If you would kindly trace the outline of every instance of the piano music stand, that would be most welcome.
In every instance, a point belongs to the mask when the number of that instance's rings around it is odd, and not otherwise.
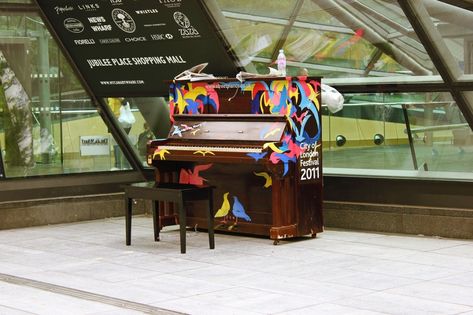
[[[186,253],[186,214],[185,203],[189,201],[204,200],[208,200],[208,227],[209,245],[210,249],[215,249],[214,233],[213,210],[213,186],[200,186],[187,184],[171,183],[140,182],[124,186],[125,193],[126,225],[126,244],[128,247],[131,243],[131,229],[132,209],[133,199],[140,199],[151,200],[153,204],[152,213],[153,211],[153,224],[155,241],[159,241],[159,228],[157,222],[159,214],[159,201],[173,202],[177,204],[180,232],[180,241],[181,253]]]

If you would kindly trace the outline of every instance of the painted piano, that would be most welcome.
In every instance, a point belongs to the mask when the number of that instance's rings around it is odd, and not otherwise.
[[[214,197],[216,229],[238,233],[268,236],[276,242],[282,239],[309,235],[314,236],[323,230],[322,197],[322,162],[320,78],[310,77],[280,77],[271,79],[261,79],[242,81],[223,79],[201,82],[175,81],[170,84],[169,108],[172,125],[167,138],[151,140],[147,148],[147,162],[157,169],[156,181],[197,184],[210,184],[216,187]],[[206,229],[205,208],[193,203],[188,208],[188,225]],[[172,212],[172,205],[167,205],[160,215],[160,226],[175,224]]]

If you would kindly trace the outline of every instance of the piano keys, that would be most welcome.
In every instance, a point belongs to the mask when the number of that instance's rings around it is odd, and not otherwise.
[[[149,145],[154,148],[154,154],[164,154],[167,160],[180,160],[202,162],[227,162],[232,159],[237,163],[255,163],[254,154],[262,154],[265,149],[266,143],[280,143],[286,130],[286,118],[282,115],[271,115],[265,114],[255,115],[222,114],[202,115],[174,115],[174,122],[168,138],[164,140],[154,140]]]
[[[157,181],[178,181],[182,183],[206,183],[216,186],[214,197],[216,230],[267,236],[276,241],[281,239],[307,235],[314,236],[323,230],[322,203],[322,162],[321,147],[320,78],[276,78],[278,79],[241,82],[221,79],[207,82],[175,82],[170,85],[170,118],[173,122],[168,138],[151,141],[148,145],[148,163],[157,168]],[[205,209],[194,204],[188,210],[188,225],[206,228]]]

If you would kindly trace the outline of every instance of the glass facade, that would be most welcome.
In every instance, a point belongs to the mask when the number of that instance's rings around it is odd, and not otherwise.
[[[114,170],[115,156],[113,152],[122,151],[114,145],[115,141],[91,99],[82,86],[74,72],[39,16],[33,13],[16,13],[4,14],[0,18],[0,31],[3,35],[0,41],[0,64],[1,78],[0,103],[1,117],[0,142],[4,167],[5,178],[10,178],[92,172]],[[122,169],[129,168],[129,164],[125,163]]]
[[[247,68],[253,67],[258,73],[268,73],[268,67],[275,67],[274,62],[278,50],[283,48],[288,59],[289,75],[298,75],[303,68],[312,76],[321,76],[324,82],[342,90],[345,101],[343,109],[334,115],[324,108],[323,130],[325,174],[345,174],[393,176],[407,175],[412,177],[459,178],[473,178],[473,148],[469,141],[470,128],[452,94],[444,91],[419,92],[419,84],[438,84],[445,89],[452,78],[447,78],[437,69],[438,61],[434,61],[425,47],[439,43],[424,43],[429,40],[428,35],[421,40],[398,1],[361,0],[357,1],[293,1],[288,18],[277,18],[268,10],[253,10],[250,1],[238,1],[238,5],[232,1],[216,0],[218,10],[212,10],[226,38],[241,38],[241,23],[258,25],[256,32],[246,32],[246,41],[230,41],[241,60],[246,60]],[[437,1],[425,0],[413,9],[415,15],[421,15],[433,25],[422,25],[431,31],[430,38],[443,38],[452,55],[446,57],[463,70],[469,68],[468,47],[473,12]],[[259,49],[249,49],[248,43],[260,43]],[[366,92],[343,92],[359,89]],[[465,75],[462,80],[473,79]],[[280,37],[274,38],[279,33]]]
[[[472,38],[473,12],[441,1],[425,0],[407,4],[393,0],[326,1],[308,0],[288,0],[268,1],[264,6],[255,1],[239,0],[203,0],[216,22],[217,29],[228,42],[244,71],[266,74],[275,63],[279,49],[284,49],[288,62],[288,75],[295,76],[305,71],[342,92],[345,102],[342,111],[331,113],[325,106],[323,120],[324,173],[393,176],[404,174],[418,178],[473,178],[473,136],[464,113],[473,113],[473,92],[467,83],[473,83]],[[0,144],[5,178],[11,178],[91,172],[104,172],[133,169],[132,165],[147,167],[144,150],[148,139],[165,137],[169,129],[169,116],[166,97],[105,98],[94,101],[86,91],[71,66],[30,1],[5,1],[3,4],[23,4],[31,10],[0,10],[0,68],[1,72],[0,107]],[[120,117],[121,104],[129,104],[134,120],[125,125]],[[413,15],[420,21],[411,24]]]

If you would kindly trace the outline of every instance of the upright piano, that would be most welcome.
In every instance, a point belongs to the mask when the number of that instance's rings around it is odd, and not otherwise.
[[[147,149],[147,162],[157,169],[156,181],[212,185],[216,187],[214,197],[216,229],[238,233],[268,236],[276,242],[282,239],[309,235],[314,236],[323,230],[322,201],[322,163],[320,99],[320,78],[309,77],[279,78],[241,81],[226,79],[221,79],[202,82],[176,81],[170,84],[170,118],[172,125],[167,138],[149,141]],[[197,204],[188,205],[188,225],[205,228],[207,223],[205,208]],[[169,214],[162,213],[161,218],[173,216]],[[161,226],[166,224],[166,220],[161,219]],[[168,211],[172,211],[172,206],[168,206]]]

